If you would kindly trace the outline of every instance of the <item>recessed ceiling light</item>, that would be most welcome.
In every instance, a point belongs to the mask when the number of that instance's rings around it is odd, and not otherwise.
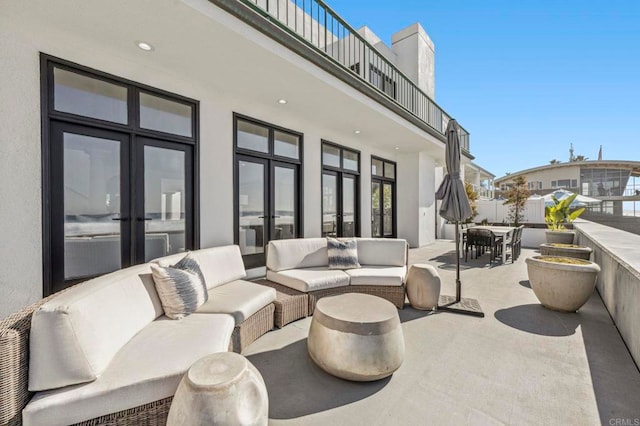
[[[399,147],[395,147],[395,150],[399,150],[400,148]]]
[[[279,99],[278,102],[280,104],[287,104],[288,101],[284,99]]]
[[[146,42],[142,41],[138,41],[140,42],[136,42],[137,47],[145,51],[153,51],[154,49],[154,47],[150,44]]]
[[[354,130],[354,134],[359,134],[362,132],[359,130]]]

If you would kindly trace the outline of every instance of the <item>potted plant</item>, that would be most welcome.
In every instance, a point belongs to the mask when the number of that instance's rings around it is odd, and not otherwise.
[[[583,213],[586,208],[580,208],[572,212],[570,206],[577,196],[575,193],[570,196],[562,200],[558,200],[553,194],[552,198],[554,205],[545,208],[545,221],[547,225],[546,238],[547,243],[573,244],[575,232],[566,229],[566,225],[571,223]]]
[[[568,257],[589,260],[592,252],[591,248],[574,244],[550,243],[544,243],[540,245],[540,251],[542,255],[546,255],[560,257]]]
[[[551,256],[535,256],[526,259],[530,284],[536,296],[544,307],[557,311],[566,312],[575,312],[586,303],[593,292],[600,267],[596,263],[581,259]]]

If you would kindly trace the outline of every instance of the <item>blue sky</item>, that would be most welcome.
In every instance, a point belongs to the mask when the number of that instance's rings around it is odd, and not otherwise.
[[[328,0],[331,7],[354,27],[368,25],[385,43],[390,44],[391,34],[415,22],[421,23],[436,45],[436,101],[471,133],[471,150],[479,164],[499,177],[505,173],[546,164],[552,159],[568,161],[570,143],[574,144],[575,153],[597,160],[599,146],[603,144],[603,159],[640,160],[640,42],[640,0],[489,1],[465,0]]]

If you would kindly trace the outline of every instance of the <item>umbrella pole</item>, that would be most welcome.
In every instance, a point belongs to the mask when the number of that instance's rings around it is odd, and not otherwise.
[[[459,222],[456,220],[455,225],[456,264],[456,295],[454,299],[452,296],[441,295],[438,309],[455,313],[480,317],[484,317],[484,314],[477,300],[475,299],[461,297],[460,264],[460,255]]]
[[[461,292],[460,269],[460,252],[459,229],[459,223],[457,220],[455,223],[455,233],[456,255],[456,303],[460,302],[461,298]]]

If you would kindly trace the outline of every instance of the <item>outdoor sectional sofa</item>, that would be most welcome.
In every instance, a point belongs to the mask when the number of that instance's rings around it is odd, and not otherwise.
[[[246,274],[238,246],[227,246],[193,251],[199,262],[208,288],[209,300],[194,313],[180,320],[166,318],[152,278],[150,264],[134,266],[96,278],[53,295],[0,322],[0,424],[50,425],[85,424],[163,424],[167,416],[171,399],[183,375],[194,362],[205,355],[228,350],[240,351],[258,337],[273,328],[276,291],[272,288],[243,280]],[[179,254],[155,260],[160,265],[173,265],[185,255]]]
[[[126,268],[77,285],[50,296],[0,321],[0,425],[39,424],[128,425],[165,423],[174,393],[182,376],[197,359],[212,353],[230,350],[239,352],[269,330],[312,314],[318,297],[349,292],[364,292],[385,298],[400,308],[404,306],[408,247],[405,240],[357,238],[359,263],[363,266],[356,270],[338,271],[329,269],[326,238],[272,241],[268,246],[267,279],[260,283],[244,281],[246,274],[238,245],[192,251],[200,265],[208,288],[209,300],[194,313],[180,320],[166,318],[151,275],[151,263]],[[174,265],[183,257],[184,253],[155,260],[160,266]]]
[[[309,297],[309,315],[313,314],[317,300],[322,297],[344,293],[357,292],[371,294],[387,299],[402,310],[405,300],[405,280],[407,273],[408,245],[405,239],[356,238],[358,260],[360,268],[343,270],[330,268],[326,238],[300,238],[298,239],[274,240],[267,245],[266,279],[302,293],[307,293]]]

